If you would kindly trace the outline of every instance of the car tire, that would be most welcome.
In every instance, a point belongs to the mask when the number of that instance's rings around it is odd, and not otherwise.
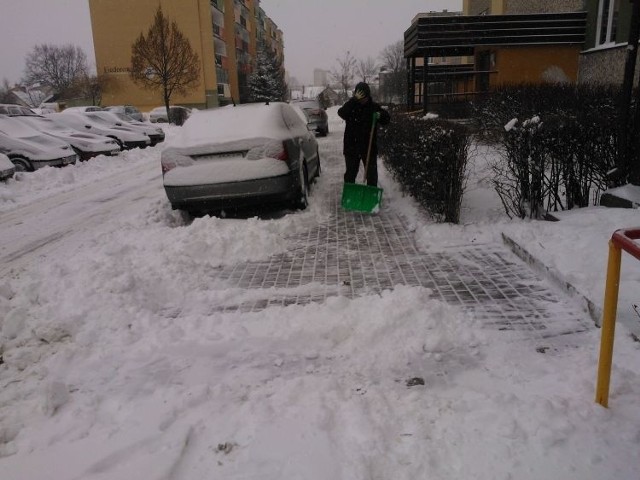
[[[300,183],[296,197],[295,204],[295,208],[300,210],[304,210],[308,207],[309,203],[308,194],[309,196],[309,184],[308,171],[307,167],[306,162],[302,161],[302,165],[300,169],[299,176],[299,183]]]
[[[320,176],[322,171],[321,166],[321,164],[320,157],[318,149],[316,153],[317,163],[317,168],[316,175],[314,181],[315,183]]]
[[[33,167],[29,161],[23,158],[15,157],[17,158],[11,158],[12,163],[15,165],[16,172],[27,172],[34,171]]]
[[[108,138],[110,138],[114,140],[118,145],[121,150],[121,151],[125,150],[125,146],[123,142],[118,138],[114,136],[108,136]]]

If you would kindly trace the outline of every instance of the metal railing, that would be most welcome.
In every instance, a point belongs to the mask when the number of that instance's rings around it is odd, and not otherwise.
[[[606,408],[608,404],[613,353],[613,349],[619,289],[622,249],[640,261],[640,245],[636,242],[640,237],[640,228],[616,230],[609,242],[609,251],[605,292],[599,361],[596,389],[596,402]]]

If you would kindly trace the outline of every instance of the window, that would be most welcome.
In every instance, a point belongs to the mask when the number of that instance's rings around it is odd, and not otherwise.
[[[600,0],[599,4],[597,24],[597,30],[596,45],[605,45],[615,43],[618,25],[619,17],[620,0]]]

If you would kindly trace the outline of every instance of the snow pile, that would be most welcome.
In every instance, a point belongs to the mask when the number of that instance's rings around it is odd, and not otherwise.
[[[19,172],[11,179],[0,183],[0,212],[5,212],[13,209],[53,195],[57,193],[74,191],[78,187],[101,181],[106,177],[125,170],[133,164],[148,164],[150,169],[156,169],[160,172],[159,152],[163,150],[167,142],[176,135],[180,127],[170,126],[163,126],[166,136],[166,142],[142,150],[137,149],[120,152],[117,156],[110,156],[100,155],[84,162],[80,162],[61,168],[46,167],[32,172]]]
[[[593,402],[599,329],[550,339],[538,333],[524,340],[482,324],[463,310],[431,299],[427,288],[401,286],[361,298],[330,297],[323,303],[268,308],[258,312],[225,311],[220,307],[313,289],[313,283],[294,289],[238,289],[213,279],[218,268],[249,260],[266,260],[293,247],[288,238],[330,218],[338,169],[342,171],[341,127],[334,108],[329,111],[331,134],[319,140],[325,173],[312,187],[310,209],[271,219],[190,219],[171,209],[160,187],[105,219],[103,226],[65,238],[58,250],[0,279],[0,476],[2,480],[241,479],[472,479],[636,479],[640,448],[640,343],[632,341],[623,327],[617,330],[610,409],[606,410]],[[509,233],[540,255],[589,289],[597,290],[601,268],[595,260],[613,230],[634,220],[629,211],[590,209],[568,215],[559,223],[507,222],[497,214],[495,198],[489,200],[486,163],[479,156],[473,164],[474,176],[460,226],[432,225],[383,170],[380,175],[387,203],[408,218],[420,247],[443,249],[453,245],[499,241],[499,233],[509,225]],[[130,163],[110,172],[111,177],[128,174],[148,181],[147,167],[158,168],[160,148],[129,152]],[[97,188],[108,168],[99,161],[73,181]],[[38,172],[28,176],[20,203],[40,201]],[[623,284],[640,285],[636,265],[623,273]],[[49,193],[64,191],[69,183],[51,181]]]

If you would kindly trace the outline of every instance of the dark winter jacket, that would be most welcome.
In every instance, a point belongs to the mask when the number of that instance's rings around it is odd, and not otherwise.
[[[378,104],[373,101],[370,95],[367,95],[369,100],[366,104],[362,104],[353,97],[346,102],[338,111],[338,115],[346,121],[346,125],[344,135],[344,155],[359,155],[366,156],[373,119],[374,112],[380,112],[380,117],[376,124],[385,125],[389,123],[390,117],[389,113]],[[377,126],[374,134],[372,146],[372,155],[377,155]]]

